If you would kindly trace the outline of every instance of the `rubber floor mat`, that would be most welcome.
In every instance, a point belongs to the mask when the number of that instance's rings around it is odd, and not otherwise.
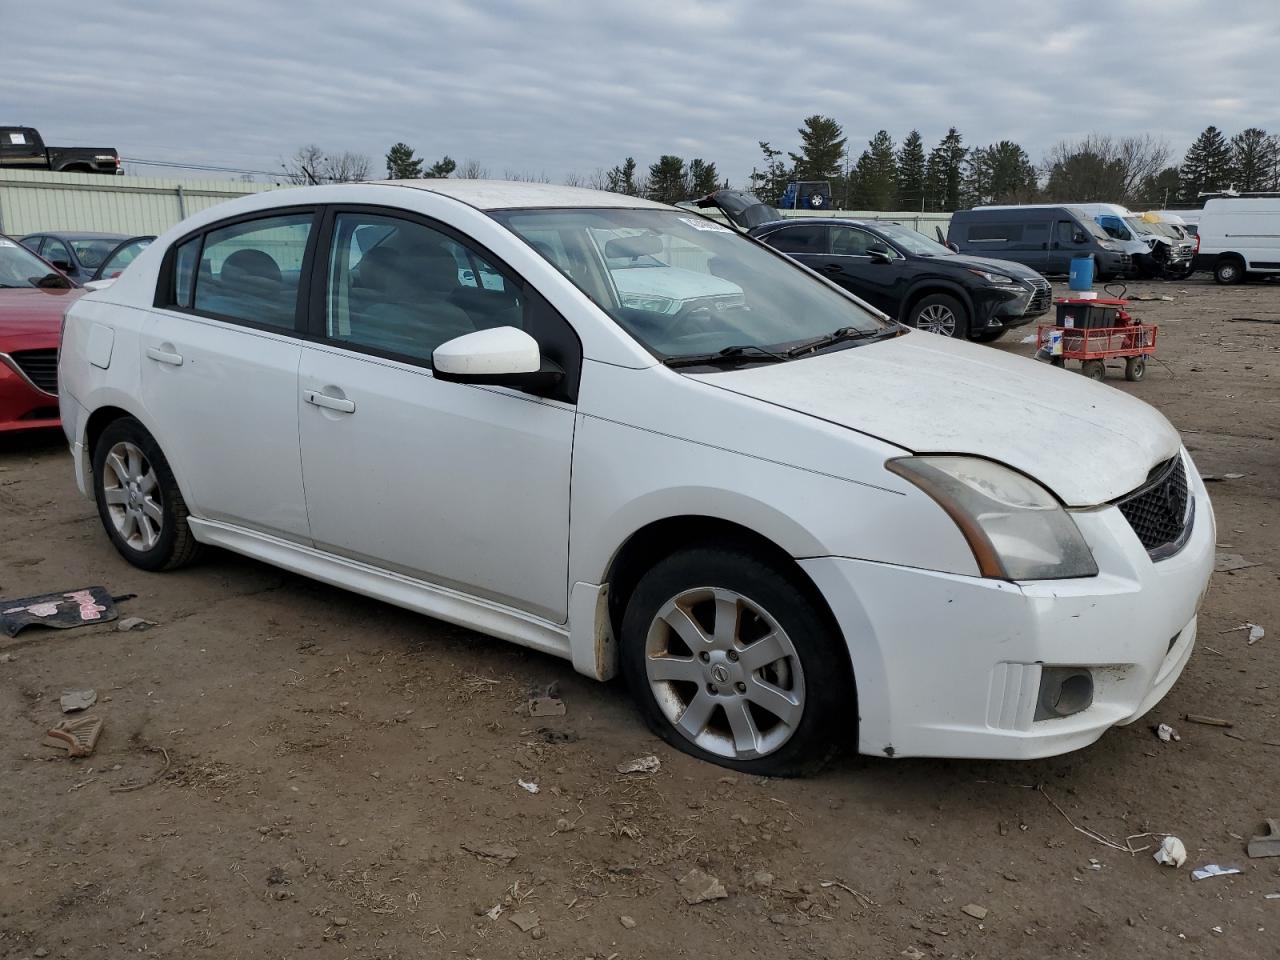
[[[35,625],[63,629],[113,621],[119,616],[112,596],[103,586],[93,586],[80,589],[11,600],[0,599],[0,632],[11,638],[27,627]]]
[[[103,720],[97,717],[84,717],[65,721],[48,731],[43,741],[43,745],[66,750],[69,757],[86,757],[92,754],[104,725]]]

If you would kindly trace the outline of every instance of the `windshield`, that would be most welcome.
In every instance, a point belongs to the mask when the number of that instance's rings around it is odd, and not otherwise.
[[[638,342],[662,359],[698,356],[733,348],[780,348],[843,330],[872,334],[895,328],[786,258],[728,228],[699,216],[664,210],[611,209],[503,210],[491,215],[522,238],[563,273]]]
[[[1108,240],[1113,238],[1091,217],[1081,211],[1073,209],[1073,213],[1077,216],[1078,222],[1096,238],[1100,240]]]
[[[910,253],[922,256],[954,256],[956,252],[913,230],[897,224],[879,222],[874,225],[876,230]]]
[[[72,287],[71,282],[39,258],[13,241],[0,237],[0,288],[29,287],[61,288]]]
[[[100,238],[72,237],[68,239],[80,264],[87,269],[95,269],[101,265],[103,261],[124,238],[125,236]]]
[[[1155,224],[1143,221],[1138,218],[1124,218],[1124,222],[1128,225],[1131,231],[1138,237],[1147,236],[1160,233]]]

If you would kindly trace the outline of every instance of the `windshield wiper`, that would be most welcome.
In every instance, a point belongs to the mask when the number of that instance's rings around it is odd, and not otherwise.
[[[678,367],[704,365],[714,366],[729,365],[761,361],[782,362],[789,359],[789,355],[780,354],[758,346],[749,345],[731,345],[713,353],[683,355],[666,358],[663,363],[669,367]]]
[[[792,358],[815,351],[836,343],[849,341],[896,336],[898,331],[894,328],[862,330],[854,327],[842,327],[832,332],[797,345],[786,351],[786,356]]]

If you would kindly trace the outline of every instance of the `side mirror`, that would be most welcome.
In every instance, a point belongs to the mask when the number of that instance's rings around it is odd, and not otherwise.
[[[1088,238],[1084,232],[1077,230],[1073,235],[1073,243],[1080,244],[1086,243]]]
[[[49,262],[56,268],[65,273],[72,273],[72,268],[70,262],[60,259],[56,259]]]
[[[564,371],[552,361],[541,357],[537,342],[525,332],[515,327],[505,326],[473,332],[450,340],[436,348],[432,356],[432,370],[437,378],[449,382],[503,385],[520,389],[547,390],[555,386],[564,376]]]
[[[889,263],[894,258],[888,247],[878,244],[868,247],[867,253],[871,261],[877,263]]]

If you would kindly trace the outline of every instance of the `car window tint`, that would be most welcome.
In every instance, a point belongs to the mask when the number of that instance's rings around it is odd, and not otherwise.
[[[20,242],[22,246],[35,253],[39,253],[39,248],[43,237],[39,236],[23,238]]]
[[[192,303],[193,283],[195,277],[196,259],[199,253],[201,238],[197,237],[186,242],[177,249],[173,259],[173,305],[189,309]]]
[[[507,325],[523,327],[522,300],[518,285],[474,250],[443,233],[416,222],[368,214],[339,214],[335,221],[326,292],[326,335],[332,340],[421,360],[429,360],[435,348],[450,339],[482,329]]]
[[[67,247],[62,241],[50,237],[45,239],[42,255],[46,260],[52,263],[60,263],[65,267],[72,264],[71,255]]]
[[[1057,241],[1064,243],[1071,243],[1078,232],[1081,232],[1078,226],[1072,221],[1057,221]]]
[[[206,235],[195,284],[194,308],[199,311],[282,329],[294,329],[300,273],[313,216],[308,213],[266,218],[211,231]]]
[[[1036,223],[1028,223],[1024,225],[1022,238],[1024,241],[1043,242],[1047,240],[1049,235],[1049,225],[1043,221]]]
[[[869,247],[877,245],[887,247],[885,242],[862,230],[847,227],[837,226],[832,228],[832,253],[837,255],[856,256],[867,256]]]
[[[769,245],[782,252],[804,254],[821,254],[826,252],[826,237],[827,231],[826,226],[806,225],[784,228],[770,235],[765,239]]]
[[[984,223],[970,225],[967,239],[971,242],[993,242],[1022,240],[1023,225],[1007,223]]]
[[[147,239],[138,239],[127,243],[117,248],[102,265],[101,270],[104,279],[111,278],[123,271],[151,241]],[[188,266],[188,274],[191,266]]]
[[[81,266],[91,270],[96,269],[111,252],[120,241],[119,239],[105,238],[82,238],[71,240],[71,245]]]

